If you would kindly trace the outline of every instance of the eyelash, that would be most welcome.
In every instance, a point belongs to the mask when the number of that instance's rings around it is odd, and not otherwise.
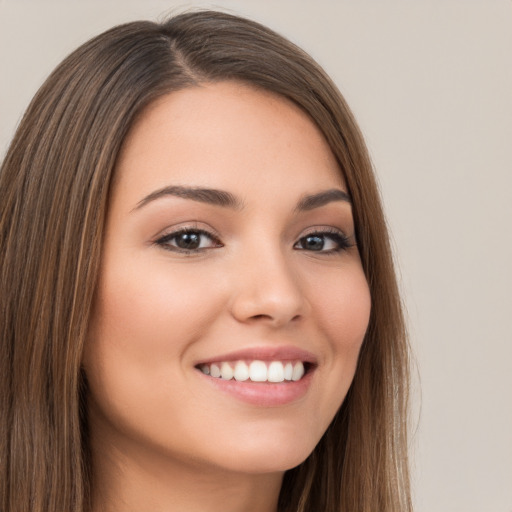
[[[185,254],[197,254],[209,249],[223,247],[217,236],[203,229],[190,227],[181,229],[167,234],[156,240],[155,244],[169,251]],[[324,241],[330,240],[336,244],[335,248],[327,250],[310,250],[303,248],[301,249],[305,251],[327,255],[340,253],[356,245],[350,242],[350,238],[345,235],[340,231],[335,229],[325,229],[313,231],[303,236],[294,244],[293,248],[299,250],[298,244],[304,241],[309,237],[316,237]],[[199,235],[199,244],[201,244],[201,238],[206,236],[214,245],[211,247],[199,247],[192,249],[181,248],[171,244],[170,241],[176,241],[181,235]]]
[[[354,246],[349,237],[338,230],[333,228],[322,228],[324,229],[315,230],[301,237],[294,245],[294,249],[296,249],[298,244],[309,237],[316,237],[321,238],[325,241],[328,238],[338,246],[332,249],[316,251],[310,250],[309,252],[315,253],[317,252],[325,255],[336,254],[345,251]],[[307,251],[309,249],[302,249]]]
[[[211,248],[217,248],[223,246],[216,236],[209,232],[203,229],[189,227],[191,228],[183,228],[165,235],[155,241],[155,244],[167,250],[185,254],[195,254]],[[199,237],[206,237],[214,243],[213,247],[190,249],[181,248],[170,244],[171,240],[176,240],[179,236],[186,235],[199,235]]]

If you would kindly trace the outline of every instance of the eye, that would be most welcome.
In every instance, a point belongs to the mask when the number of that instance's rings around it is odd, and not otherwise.
[[[222,245],[216,237],[207,231],[200,229],[185,228],[165,235],[158,239],[155,243],[167,250],[186,253],[200,252],[204,250],[217,247],[221,247]]]
[[[345,250],[353,246],[348,237],[339,231],[319,231],[307,234],[299,239],[294,246],[295,249],[304,250],[313,252],[334,253]]]

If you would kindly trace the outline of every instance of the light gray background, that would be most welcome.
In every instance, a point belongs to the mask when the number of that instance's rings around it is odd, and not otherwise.
[[[414,499],[417,512],[512,512],[512,31],[512,2],[504,0],[399,2],[395,1],[218,1],[213,4],[156,0],[136,1],[90,1],[0,0],[0,156],[4,153],[21,114],[45,76],[72,48],[114,24],[141,18],[155,19],[167,11],[194,5],[225,8],[253,17],[287,36],[310,52],[333,76],[352,107],[365,134],[377,170],[393,235],[420,378],[415,378],[412,423]]]

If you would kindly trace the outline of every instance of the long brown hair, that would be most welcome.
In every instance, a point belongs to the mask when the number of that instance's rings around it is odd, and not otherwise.
[[[109,189],[121,144],[134,120],[156,97],[203,82],[239,80],[287,97],[301,107],[320,128],[338,160],[352,198],[358,244],[372,299],[371,317],[353,383],[340,410],[312,454],[303,464],[286,472],[279,501],[279,512],[405,512],[411,510],[407,454],[408,352],[404,325],[384,217],[372,168],[362,136],[344,99],[322,69],[304,52],[280,36],[255,22],[218,12],[204,11],[180,14],[163,23],[135,22],[116,27],[89,41],[64,60],[43,85],[31,103],[15,135],[0,172],[0,510],[4,512],[87,512],[90,501],[90,466],[85,408],[86,387],[79,367],[97,280]]]

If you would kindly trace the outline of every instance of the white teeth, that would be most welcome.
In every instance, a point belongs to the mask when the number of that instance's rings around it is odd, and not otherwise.
[[[294,365],[293,369],[292,378],[293,381],[297,381],[301,379],[305,372],[304,366],[302,362],[298,362]]]
[[[233,377],[233,370],[230,365],[226,362],[223,362],[221,366],[221,378],[225,380],[231,380]]]
[[[221,372],[219,366],[215,365],[217,364],[212,364],[210,368],[210,375],[213,377],[219,377],[221,376]]]
[[[268,382],[280,382],[284,381],[284,368],[282,362],[274,361],[269,364],[268,370]]]
[[[292,380],[293,368],[293,367],[292,363],[288,362],[284,367],[284,379],[288,381]]]
[[[252,361],[249,367],[249,377],[251,381],[256,382],[262,382],[267,381],[267,368],[266,364],[262,361]]]
[[[249,368],[246,363],[242,361],[238,361],[235,366],[234,375],[235,380],[240,381],[244,381],[248,380],[250,376],[249,372]]]
[[[222,362],[210,364],[202,364],[199,368],[201,372],[212,377],[227,380],[234,379],[241,382],[249,380],[253,382],[266,382],[277,383],[285,381],[298,381],[304,376],[305,372],[304,364],[300,361],[293,363],[289,361],[285,363],[278,361],[265,362],[260,360],[253,360],[249,365],[243,361],[238,361],[234,364],[229,362]]]

